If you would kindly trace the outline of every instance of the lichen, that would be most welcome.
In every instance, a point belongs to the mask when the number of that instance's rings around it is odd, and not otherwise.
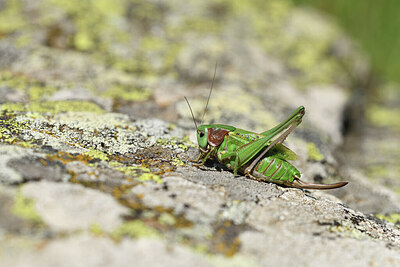
[[[158,221],[162,224],[164,224],[170,226],[174,226],[177,222],[176,218],[171,214],[170,213],[166,213],[164,212],[159,216]]]
[[[125,166],[123,167],[117,167],[115,170],[120,171],[129,176],[136,177],[141,181],[151,181],[151,180],[157,183],[162,183],[162,180],[160,176],[155,174],[151,172],[149,168],[141,166]]]
[[[380,127],[391,127],[397,130],[400,130],[400,109],[396,108],[390,108],[382,106],[376,105],[371,105],[367,110],[367,117],[370,122],[374,125]]]
[[[152,93],[152,92],[150,88],[136,88],[131,86],[115,85],[103,93],[103,96],[123,99],[127,101],[143,101],[147,100],[151,97]]]
[[[174,158],[172,161],[172,164],[176,166],[183,166],[185,165],[183,161],[182,160],[178,158]]]
[[[137,238],[143,237],[152,238],[157,238],[161,237],[157,230],[148,226],[143,222],[139,220],[136,220],[132,221],[126,222],[119,227],[111,233],[111,237],[116,240],[120,240],[124,237]]]
[[[31,147],[32,145],[32,141],[28,141],[20,140],[17,136],[24,130],[30,129],[29,128],[29,123],[27,122],[21,122],[16,119],[16,115],[12,112],[7,111],[3,111],[1,112],[0,113],[0,141],[2,141],[11,144],[18,144],[25,147]]]
[[[191,146],[195,147],[195,145],[189,141],[188,142],[188,138],[184,139],[186,138],[181,139],[176,137],[173,137],[169,138],[161,138],[157,140],[157,144],[164,148],[175,149],[180,149],[176,152],[178,153],[183,151],[187,151],[188,147]]]
[[[368,239],[372,239],[372,238],[368,233],[365,228],[361,225],[356,225],[350,221],[341,221],[343,222],[338,222],[333,224],[332,226],[328,226],[329,231],[333,232],[341,236],[350,237],[356,239],[363,240]]]
[[[385,214],[387,215],[381,214],[376,214],[375,216],[380,219],[383,220],[390,222],[394,224],[400,224],[400,214],[398,213],[392,213],[390,214]]]
[[[104,113],[104,111],[101,107],[96,104],[92,102],[86,101],[45,101],[43,102],[32,102],[28,104],[16,103],[6,103],[1,105],[1,111],[25,112],[29,112],[48,113],[55,114],[63,112],[83,112]]]
[[[92,234],[96,236],[100,236],[104,234],[104,232],[100,225],[98,223],[94,223],[90,225],[89,229]]]
[[[306,148],[307,146],[308,158],[311,161],[320,161],[324,160],[324,156],[316,146],[314,143],[310,142],[308,142]]]
[[[92,158],[100,159],[100,160],[104,161],[108,161],[109,159],[108,155],[106,155],[108,154],[94,149],[92,149],[87,152],[85,152],[85,154]]]
[[[30,101],[38,101],[45,97],[49,96],[58,90],[57,88],[47,85],[40,81],[33,79],[21,74],[15,74],[9,71],[0,71],[0,86],[4,86],[20,91],[25,92],[28,97]]]
[[[150,172],[146,172],[142,174],[137,178],[141,181],[148,181],[152,180],[156,182],[156,183],[160,183],[161,185],[162,181],[162,180],[160,176],[152,173]]]
[[[0,36],[2,35],[9,34],[21,29],[26,26],[26,22],[20,12],[22,3],[19,1],[5,1],[5,2],[1,4],[3,5],[1,9],[0,10]]]
[[[34,200],[31,199],[26,197],[19,191],[16,192],[14,199],[14,204],[12,208],[12,213],[16,216],[23,219],[35,224],[43,224],[43,222],[39,214],[37,213]]]

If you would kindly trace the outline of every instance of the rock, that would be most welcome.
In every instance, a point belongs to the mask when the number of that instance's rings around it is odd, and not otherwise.
[[[0,21],[19,22],[1,25],[0,34],[0,198],[0,266],[120,266],[133,265],[197,266],[318,265],[397,264],[400,247],[399,228],[368,213],[391,213],[400,211],[400,202],[396,194],[366,181],[358,171],[347,171],[349,163],[342,159],[340,145],[343,140],[343,113],[351,98],[353,82],[347,74],[355,71],[360,80],[367,80],[368,64],[357,50],[346,44],[346,38],[337,26],[316,12],[295,7],[287,0],[250,2],[210,1],[139,1],[135,2],[110,0],[94,1],[70,0],[67,5],[56,1],[15,1],[14,5],[5,2],[0,9]],[[234,176],[224,165],[210,159],[202,166],[193,166],[190,162],[198,153],[192,117],[183,96],[188,96],[196,118],[203,123],[221,123],[256,132],[266,131],[285,119],[301,104],[308,110],[302,122],[284,143],[299,156],[294,163],[302,173],[305,181],[326,183],[346,179],[351,183],[342,189],[323,192],[295,189],[249,179],[241,175]],[[205,107],[214,72],[215,60],[219,63],[206,112]],[[394,162],[398,154],[390,148]],[[369,161],[379,162],[370,156]]]
[[[157,185],[151,184],[135,186],[132,190],[133,194],[140,195],[143,202],[146,206],[153,207],[161,206],[167,208],[173,208],[177,214],[185,213],[187,217],[192,220],[201,222],[205,220],[209,221],[214,219],[224,203],[225,196],[223,192],[218,192],[209,189],[203,185],[194,183],[180,177],[170,176],[163,179],[163,184]]]
[[[24,157],[28,155],[32,155],[32,151],[28,149],[24,149],[20,147],[5,145],[0,145],[0,182],[8,184],[14,184],[22,182],[24,179],[23,175],[13,168],[8,165],[10,161],[15,160],[19,160]]]
[[[122,223],[121,216],[128,213],[128,209],[117,203],[117,201],[110,196],[92,189],[84,187],[80,185],[55,183],[51,182],[42,181],[35,183],[30,183],[23,186],[21,190],[22,194],[26,197],[34,200],[36,209],[45,224],[55,231],[67,231],[84,230],[93,225],[97,225],[106,231],[110,231],[114,229]]]
[[[32,253],[20,253],[12,258],[6,256],[3,262],[8,266],[13,266],[17,267],[21,266],[43,267],[60,266],[71,267],[84,265],[88,267],[115,266],[142,266],[189,266],[194,264],[197,266],[211,266],[205,258],[183,246],[179,245],[171,245],[163,240],[146,239],[134,240],[124,240],[117,244],[108,238],[95,237],[88,235],[80,235],[51,241],[39,250]]]
[[[342,238],[338,240],[332,240],[315,236],[305,235],[302,233],[297,233],[281,231],[271,231],[262,234],[257,232],[249,231],[241,234],[240,238],[242,242],[242,253],[246,255],[251,255],[256,256],[262,266],[276,265],[283,266],[293,266],[293,260],[294,258],[297,266],[357,266],[380,265],[395,266],[400,264],[400,255],[398,250],[387,249],[384,243],[380,242],[371,242],[364,240],[356,240],[348,238]],[[369,252],[374,250],[374,254]]]

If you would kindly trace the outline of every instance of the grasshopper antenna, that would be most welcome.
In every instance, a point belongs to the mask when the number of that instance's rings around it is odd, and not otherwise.
[[[197,124],[194,116],[193,113],[192,109],[187,98],[184,96],[184,98],[186,101],[188,105],[193,119],[196,129],[197,132],[198,127],[197,129]]]
[[[203,120],[207,110],[209,102],[213,87],[216,75],[217,66],[217,62],[216,61],[215,66],[214,73],[211,86],[210,90],[206,104],[202,117],[201,124],[203,123]]]

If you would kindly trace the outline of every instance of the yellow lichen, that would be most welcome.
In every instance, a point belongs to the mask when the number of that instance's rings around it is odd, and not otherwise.
[[[120,171],[129,176],[137,177],[140,181],[148,181],[152,180],[158,183],[162,183],[162,180],[160,176],[150,172],[150,169],[146,167],[140,166],[128,166],[126,167],[117,167],[116,170]]]
[[[172,164],[176,166],[184,166],[184,162],[180,159],[179,158],[175,158],[172,160]]]
[[[14,198],[14,204],[11,211],[15,215],[32,223],[38,224],[42,224],[43,222],[40,216],[37,212],[35,207],[35,203],[33,200],[26,197],[22,195],[23,194],[19,191],[18,190]]]
[[[320,151],[313,142],[308,142],[307,145],[308,159],[312,161],[322,161],[324,158],[323,153],[322,155]]]
[[[393,213],[391,214],[386,215],[380,214],[376,214],[375,216],[380,219],[383,220],[396,224],[400,224],[400,214],[398,213]]]
[[[104,232],[100,225],[98,223],[94,223],[90,225],[89,229],[92,234],[96,236],[100,236],[104,234]]]
[[[160,235],[155,229],[148,226],[143,222],[139,220],[134,220],[136,221],[130,221],[123,224],[111,233],[111,237],[117,240],[119,240],[124,237],[136,238],[145,237],[160,237]]]
[[[147,100],[151,97],[152,93],[151,89],[149,88],[135,88],[131,86],[115,85],[107,90],[103,95],[109,97],[118,98],[123,99],[129,101],[143,101]]]
[[[367,117],[368,119],[373,125],[381,127],[392,127],[396,129],[400,130],[400,109],[396,108],[388,108],[383,106],[373,105],[374,106],[370,106],[367,110]]]
[[[90,156],[88,157],[99,159],[103,161],[105,161],[109,160],[109,158],[107,154],[103,152],[93,149],[92,149],[88,151],[83,154]]]
[[[48,113],[55,114],[63,112],[67,112],[71,111],[76,112],[85,112],[102,113],[105,111],[96,104],[92,102],[86,101],[46,101],[44,102],[32,102],[28,104],[14,103],[6,103],[1,105],[1,111],[26,112],[31,112]]]

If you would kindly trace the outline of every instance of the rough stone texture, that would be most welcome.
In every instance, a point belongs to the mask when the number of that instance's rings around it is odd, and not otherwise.
[[[34,253],[26,253],[17,258],[5,258],[5,266],[14,266],[18,267],[29,266],[36,267],[58,266],[63,267],[86,266],[90,267],[113,266],[161,266],[193,266],[193,264],[200,267],[210,265],[206,260],[199,255],[180,245],[170,245],[166,242],[161,240],[144,239],[132,241],[133,240],[124,240],[117,244],[109,239],[90,236],[84,234],[50,242]]]
[[[240,237],[242,241],[242,250],[243,254],[254,255],[259,259],[261,266],[293,266],[294,261],[297,266],[368,266],[380,265],[395,266],[400,263],[400,255],[398,251],[389,249],[381,242],[368,242],[364,240],[357,240],[346,238],[334,241],[316,236],[310,237],[300,233],[297,234],[271,230],[268,233],[262,234],[250,231],[242,233]]]
[[[35,201],[35,207],[45,224],[55,231],[73,231],[83,229],[87,229],[92,225],[96,224],[106,231],[110,231],[118,227],[122,222],[122,215],[128,214],[128,209],[118,204],[117,201],[110,196],[92,189],[84,187],[80,185],[68,184],[62,184],[42,181],[37,183],[30,183],[22,187],[21,191],[23,195]]]
[[[199,266],[331,266],[400,265],[400,233],[395,218],[388,222],[382,214],[400,211],[400,201],[396,193],[371,183],[344,158],[340,145],[348,139],[342,136],[346,109],[351,103],[353,82],[347,74],[354,71],[360,79],[367,78],[368,64],[336,26],[314,11],[296,8],[287,0],[250,1],[140,1],[120,0],[85,1],[16,0],[0,2],[0,196],[0,266],[188,266],[195,263]],[[197,121],[201,121],[213,74],[215,60],[218,64],[214,87],[203,123],[222,123],[257,132],[265,131],[283,120],[301,104],[308,110],[302,122],[285,142],[299,157],[293,164],[302,172],[304,181],[327,183],[346,180],[351,183],[344,188],[323,192],[286,188],[273,184],[254,181],[233,173],[217,162],[209,160],[204,166],[196,167],[190,163],[198,154],[193,120],[183,96],[188,96]],[[398,157],[394,148],[382,150],[388,151],[394,162]],[[382,163],[386,160],[370,157],[368,162]],[[367,149],[369,156],[377,146],[371,145]]]
[[[15,146],[4,145],[0,145],[0,180],[2,183],[11,184],[21,183],[24,179],[24,174],[16,170],[9,164],[14,161],[14,162],[22,160],[25,157],[30,156],[33,154],[31,150],[25,149]]]
[[[215,190],[210,190],[204,185],[194,183],[180,177],[171,176],[163,179],[163,184],[157,185],[148,184],[146,185],[138,185],[132,189],[132,193],[143,195],[142,201],[146,206],[153,207],[161,206],[167,208],[174,208],[176,214],[185,213],[188,218],[201,221],[207,219],[214,220],[221,207],[224,202],[224,194]]]

